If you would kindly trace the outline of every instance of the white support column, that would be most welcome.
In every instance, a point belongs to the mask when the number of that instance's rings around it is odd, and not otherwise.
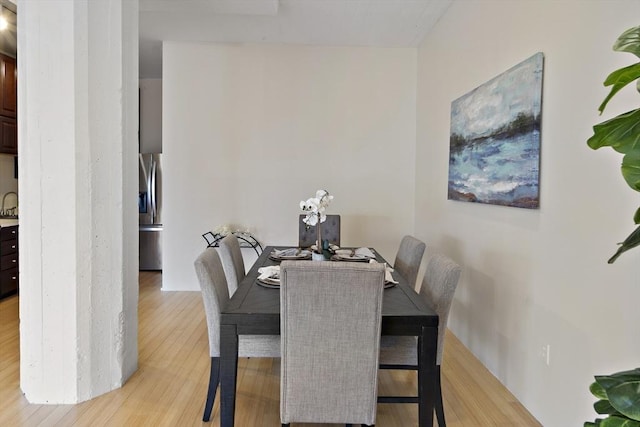
[[[19,198],[21,386],[31,403],[74,403],[87,400],[121,386],[137,368],[138,236],[136,194],[137,186],[138,62],[138,0],[82,0],[44,1],[22,0],[18,5]]]

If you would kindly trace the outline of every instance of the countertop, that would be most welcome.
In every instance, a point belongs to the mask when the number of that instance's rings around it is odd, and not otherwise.
[[[7,227],[11,226],[18,225],[18,219],[0,219],[0,227]]]

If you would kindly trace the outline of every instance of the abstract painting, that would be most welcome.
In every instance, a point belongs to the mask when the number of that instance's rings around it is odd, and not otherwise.
[[[542,84],[544,55],[538,53],[470,92],[452,102],[451,117],[448,199],[455,200],[533,209],[539,207],[539,174]]]

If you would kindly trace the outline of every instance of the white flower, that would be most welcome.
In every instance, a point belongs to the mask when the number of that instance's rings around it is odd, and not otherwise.
[[[326,219],[325,210],[333,199],[333,197],[325,190],[317,190],[315,198],[310,198],[305,201],[301,201],[299,205],[302,211],[306,212],[305,218],[303,218],[303,222],[309,226],[315,226],[318,222],[323,223]]]
[[[315,226],[318,222],[318,215],[314,213],[309,213],[303,220],[304,223],[310,226]]]
[[[319,201],[319,205],[322,211],[326,208],[333,199],[333,196],[329,194],[326,190],[318,190],[316,193],[316,197]]]
[[[304,211],[317,213],[320,207],[320,200],[316,198],[310,198],[305,201],[301,201],[300,204],[300,208]]]
[[[221,225],[223,226],[218,226],[214,231],[215,234],[218,234],[224,236],[231,234],[231,230],[229,226],[227,225]]]

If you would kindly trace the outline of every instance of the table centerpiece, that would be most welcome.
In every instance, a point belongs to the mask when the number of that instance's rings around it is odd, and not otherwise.
[[[314,226],[316,227],[316,246],[312,253],[312,259],[317,260],[324,260],[323,247],[321,233],[321,223],[327,220],[325,210],[333,199],[333,196],[326,190],[322,189],[317,191],[315,197],[310,198],[305,201],[304,200],[300,202],[300,209],[306,214],[303,220],[307,228]]]

